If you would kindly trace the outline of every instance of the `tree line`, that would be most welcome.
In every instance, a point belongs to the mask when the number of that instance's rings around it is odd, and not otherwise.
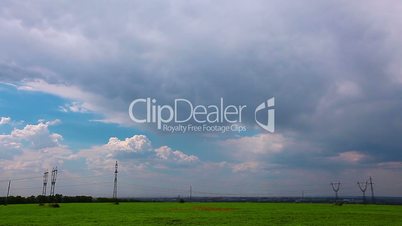
[[[64,196],[60,194],[57,194],[53,196],[45,196],[41,195],[35,196],[30,196],[26,197],[18,196],[0,197],[0,205],[3,204],[30,204],[51,203],[80,203],[87,202],[85,203],[92,202],[114,202],[118,201],[114,199],[110,198],[95,198],[91,196]],[[119,201],[125,201],[123,200],[118,200]]]

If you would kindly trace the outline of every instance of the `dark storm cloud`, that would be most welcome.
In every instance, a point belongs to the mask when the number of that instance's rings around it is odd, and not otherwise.
[[[402,160],[402,142],[399,137],[402,133],[402,80],[401,69],[402,51],[400,42],[402,35],[399,1],[304,1],[285,3],[281,1],[250,1],[246,3],[238,1],[130,1],[111,4],[97,1],[73,4],[68,1],[57,4],[45,1],[30,3],[3,1],[1,5],[0,29],[1,61],[1,79],[19,81],[41,77],[50,83],[73,85],[89,93],[95,94],[107,100],[108,107],[122,113],[126,112],[129,103],[135,98],[152,96],[163,102],[168,102],[177,97],[189,99],[200,104],[215,104],[221,96],[229,103],[255,106],[271,96],[276,96],[277,131],[284,134],[291,133],[299,140],[310,143],[312,147],[322,149],[324,156],[354,150],[373,156],[379,161]],[[279,162],[289,162],[298,157],[287,154],[277,156]],[[37,73],[10,73],[12,66]],[[253,116],[249,115],[246,122],[252,122]]]

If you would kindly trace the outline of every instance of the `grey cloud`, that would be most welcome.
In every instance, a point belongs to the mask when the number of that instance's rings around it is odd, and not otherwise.
[[[320,148],[327,155],[353,150],[358,150],[376,157],[379,161],[402,160],[400,134],[402,134],[401,113],[402,78],[398,65],[402,57],[400,41],[402,37],[399,14],[400,2],[356,1],[306,1],[287,3],[280,1],[253,1],[246,3],[230,1],[191,1],[131,1],[112,4],[88,2],[77,5],[67,1],[59,4],[45,1],[38,3],[6,2],[2,3],[0,27],[7,32],[0,36],[2,50],[0,61],[26,69],[20,71],[2,67],[0,76],[6,80],[20,82],[24,79],[42,78],[51,83],[69,84],[99,96],[116,112],[126,112],[129,102],[134,98],[152,96],[163,102],[168,102],[176,96],[190,99],[197,103],[209,103],[223,97],[230,103],[254,106],[272,95],[276,97],[277,124],[278,132],[284,134],[292,132],[297,139],[310,143],[313,148]],[[44,68],[54,73],[30,73],[25,70],[37,67]],[[246,122],[250,122],[254,119],[250,114]]]

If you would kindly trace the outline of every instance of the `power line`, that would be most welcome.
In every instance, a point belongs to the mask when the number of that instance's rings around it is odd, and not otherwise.
[[[10,180],[15,181],[19,181],[26,180],[35,179],[42,178],[42,176],[33,176],[31,177],[17,178],[11,179],[13,178],[8,179],[0,180],[0,182],[8,182]]]
[[[70,187],[86,185],[103,184],[109,184],[113,183],[109,181],[105,181],[103,182],[98,182],[84,183],[74,184],[62,185],[58,185],[58,188]],[[38,186],[35,187],[24,187],[12,188],[15,190],[22,190],[35,189],[42,188]]]
[[[275,196],[279,196],[279,193],[275,192],[263,193],[228,193],[212,192],[200,190],[193,190],[192,183],[185,189],[170,188],[148,185],[127,183],[123,180],[122,184],[132,185],[144,187],[151,187],[158,188],[163,194],[166,193],[178,192],[182,195],[187,193],[190,200],[192,199],[194,194],[221,196],[261,197]],[[95,177],[105,177],[108,175],[102,175],[96,174],[94,175],[74,176],[69,175],[67,171],[61,171],[54,167],[51,173],[51,185],[50,196],[55,196],[55,186],[58,174],[61,174],[63,183],[67,183],[64,178],[68,181],[68,179]],[[19,186],[26,184],[25,182],[15,187],[14,181],[32,180],[38,178],[43,178],[42,195],[46,195],[49,176],[49,171],[45,171],[41,177],[37,176],[17,178],[7,180],[9,186],[7,192],[7,196],[9,196],[11,184],[13,180],[13,190],[33,189],[35,188],[26,188]],[[363,195],[363,200],[366,201],[366,192],[370,184],[371,196],[371,201],[374,202],[374,184],[371,177],[365,182],[356,182]],[[116,160],[114,175],[113,199],[117,199],[117,185],[118,167],[118,163]],[[306,192],[312,193],[320,191],[321,186],[314,188],[308,184],[303,187],[310,187],[310,188],[302,190],[301,198],[303,201]],[[330,183],[333,191],[335,192],[335,200],[338,200],[338,195],[341,188],[341,182],[336,182]],[[112,182],[95,182],[93,183],[85,183],[61,185],[57,187],[63,187],[78,186],[96,184],[108,184]],[[299,194],[300,190],[282,189],[281,188],[280,193],[285,192],[294,192]],[[351,184],[342,185],[342,189],[347,190],[352,189]],[[353,187],[356,189],[356,183]],[[6,180],[0,180],[0,181],[6,181]],[[39,189],[36,186],[35,189]],[[147,191],[151,191],[148,188]]]
[[[65,177],[72,178],[72,179],[76,178],[99,177],[104,177],[108,176],[106,174],[102,175],[94,175],[76,176],[70,176],[66,174],[62,174],[66,171],[62,171],[58,170],[57,175],[58,173],[58,177]],[[0,182],[8,182],[10,180],[14,181],[18,181],[29,180],[42,178],[43,180],[43,175],[41,176],[34,176],[28,177],[16,178],[12,178],[4,179],[0,180]]]
[[[207,195],[228,196],[240,196],[245,197],[249,196],[256,197],[256,196],[265,197],[274,195],[277,193],[228,193],[212,192],[192,189],[192,195],[197,194]],[[160,190],[161,190],[172,193],[177,192],[183,193],[183,194],[187,193],[188,194],[189,193],[189,189],[168,188],[166,187],[159,186],[153,185],[148,185],[141,183],[142,184],[137,183],[133,183],[121,182],[121,184],[142,187],[147,188],[147,191],[149,191],[148,187],[149,188],[154,188]],[[317,190],[310,189],[308,190],[304,190],[304,192],[313,192]],[[296,192],[298,190],[285,190],[288,191],[292,191]]]
[[[179,192],[186,193],[189,191],[186,189],[187,190],[175,188],[170,188],[158,186],[152,185],[141,184],[133,183],[122,182],[119,184],[124,184],[134,186],[136,186],[148,188],[155,188],[161,190],[172,192]]]
[[[64,174],[65,175],[61,174],[59,177],[59,178],[63,178],[63,181],[70,179],[84,178],[88,178],[103,177],[110,177],[110,175],[105,175],[107,174],[101,175],[93,175],[77,176],[72,176]]]

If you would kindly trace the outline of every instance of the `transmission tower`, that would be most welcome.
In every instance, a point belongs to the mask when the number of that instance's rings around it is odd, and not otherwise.
[[[42,196],[46,196],[46,192],[48,179],[48,173],[49,173],[47,169],[44,173],[43,178],[43,183]]]
[[[366,198],[365,193],[367,189],[368,185],[368,184],[367,180],[366,182],[357,182],[358,185],[360,190],[361,190],[361,191],[363,195],[363,202],[366,203]]]
[[[51,180],[51,185],[50,196],[54,196],[55,194],[55,187],[57,176],[57,167],[52,169]]]
[[[373,185],[372,178],[370,175],[369,180],[370,187],[371,193],[371,202],[374,203],[375,201],[374,194],[374,190]]]
[[[118,162],[116,161],[115,165],[115,169],[114,176],[115,174],[114,180],[114,184],[113,195],[113,199],[116,200],[117,200],[117,182],[118,166]]]
[[[9,180],[7,192],[7,195],[5,199],[5,203],[3,204],[7,205],[8,201],[8,199],[10,191],[11,180]]]
[[[192,198],[192,185],[190,185],[189,196],[190,201]]]
[[[341,183],[339,182],[334,182],[336,183],[331,183],[331,186],[333,190],[335,193],[335,201],[339,200],[338,199],[338,192],[340,189],[340,187]]]

